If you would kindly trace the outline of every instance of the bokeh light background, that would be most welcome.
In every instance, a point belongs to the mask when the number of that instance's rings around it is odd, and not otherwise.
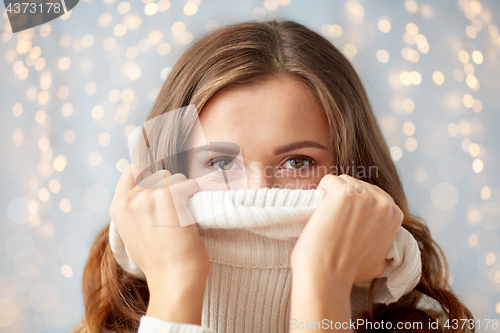
[[[434,237],[446,253],[451,268],[453,288],[479,319],[500,319],[500,177],[498,172],[500,109],[500,2],[495,0],[400,1],[392,0],[326,1],[270,0],[263,1],[175,0],[82,0],[73,11],[58,20],[12,35],[5,10],[1,18],[0,65],[1,192],[0,201],[0,332],[67,332],[82,318],[84,306],[81,288],[82,273],[90,247],[97,233],[109,220],[108,208],[120,173],[128,163],[127,134],[146,119],[154,99],[176,58],[194,39],[219,26],[250,20],[295,20],[318,32],[332,42],[352,61],[363,81],[402,178],[412,211],[426,219]]]

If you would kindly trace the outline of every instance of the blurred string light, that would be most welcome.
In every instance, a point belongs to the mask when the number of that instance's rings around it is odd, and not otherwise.
[[[464,83],[466,92],[462,92],[461,101],[463,106],[477,114],[483,110],[483,102],[476,97],[476,92],[480,89],[481,83],[478,76],[476,66],[483,64],[485,58],[482,52],[473,46],[469,40],[461,45],[468,45],[468,49],[459,50],[456,54],[462,66],[454,70],[453,77],[456,81]],[[472,142],[467,136],[483,136],[482,123],[476,119],[473,126],[470,120],[463,118],[448,125],[447,130],[450,137],[462,137],[462,148],[471,158],[471,171],[476,174],[482,173],[486,167],[483,158],[487,156],[485,147],[476,142]],[[472,22],[466,27],[464,37],[475,40],[481,32],[488,33],[491,41],[494,45],[500,45],[500,38],[497,27],[491,23],[491,13],[485,12],[479,1],[460,0],[459,5],[464,11],[465,16]],[[431,49],[426,37],[420,30],[417,24],[413,22],[408,22],[403,33],[403,39],[406,44],[401,50],[401,57],[411,63],[418,63],[422,56],[429,53]],[[458,202],[458,190],[450,183],[442,183],[431,190],[431,200],[436,208],[445,211],[453,209]],[[406,0],[404,4],[407,11],[413,14],[420,14],[424,17],[433,17],[434,11],[430,5],[411,0]],[[418,149],[418,142],[413,136],[415,132],[415,124],[409,120],[402,125],[403,132],[407,137],[403,145],[409,153]],[[424,79],[418,70],[405,70],[400,72],[399,77],[400,83],[405,86],[419,86]],[[339,43],[334,40],[342,36],[342,28],[339,23],[323,25],[321,31],[324,36],[332,38],[332,42]],[[378,30],[384,34],[390,33],[393,29],[390,16],[383,15],[378,18],[377,25]],[[353,16],[362,18],[364,11],[361,4],[348,1],[345,8]],[[383,116],[381,123],[383,130],[387,133],[393,132],[397,121],[393,116]],[[476,208],[470,207],[468,219],[478,224],[487,208]],[[447,81],[444,71],[436,70],[432,73],[432,82],[439,86],[454,82]],[[401,110],[407,113],[412,113],[416,106],[413,100],[406,98],[401,105],[396,106],[393,110]],[[383,48],[376,52],[376,59],[383,64],[388,63],[391,58],[389,52]],[[461,106],[452,101],[459,97],[453,93],[447,95],[444,102],[452,109],[460,110]],[[400,146],[392,146],[390,150],[391,156],[394,161],[400,160],[404,154]],[[480,192],[481,199],[487,201],[491,196],[491,188],[484,184]],[[359,52],[359,48],[351,52],[349,43],[344,45],[343,52],[351,60]],[[419,168],[415,173],[415,179],[419,182],[423,182],[427,177],[425,169]],[[453,164],[443,170],[448,170],[446,177],[452,176],[449,170],[463,164],[463,160],[457,157]],[[469,237],[468,247],[475,247],[480,239],[474,234]],[[490,208],[490,213],[498,218],[500,209],[500,202],[496,202],[494,208]],[[486,258],[487,265],[492,265],[494,261],[494,254],[490,253]],[[495,284],[500,284],[500,274]],[[499,304],[495,310],[500,313]]]
[[[106,212],[113,190],[102,179],[112,178],[114,170],[121,173],[130,162],[125,158],[110,160],[108,148],[119,146],[136,126],[131,117],[138,110],[138,100],[155,98],[159,88],[151,88],[146,94],[140,93],[139,86],[150,73],[144,63],[151,57],[163,57],[156,77],[164,80],[171,71],[172,60],[168,57],[193,41],[195,28],[191,18],[202,19],[204,4],[201,0],[191,0],[180,2],[144,0],[140,2],[105,0],[95,18],[97,30],[62,32],[60,23],[50,22],[18,34],[10,33],[6,14],[3,10],[3,65],[14,81],[26,87],[21,100],[8,107],[8,121],[22,120],[10,129],[11,150],[27,158],[12,167],[23,165],[23,179],[18,186],[26,191],[10,198],[6,210],[10,223],[5,245],[6,253],[16,267],[10,275],[0,275],[0,328],[29,327],[26,331],[37,332],[42,326],[48,331],[55,331],[67,324],[72,315],[70,308],[61,298],[61,285],[81,276],[81,267],[89,249],[79,237],[93,217],[88,212]],[[478,183],[473,186],[478,201],[472,201],[466,211],[465,221],[474,229],[464,239],[464,245],[478,252],[477,268],[495,290],[500,290],[499,252],[491,247],[498,239],[498,225],[488,221],[494,220],[500,204],[499,190],[484,176],[491,162],[489,147],[481,142],[484,132],[480,114],[489,102],[479,99],[481,87],[499,88],[494,72],[486,70],[497,57],[483,46],[476,46],[484,36],[492,46],[500,47],[500,35],[491,13],[480,1],[456,0],[468,21],[460,36],[460,48],[454,51],[451,61],[455,67],[451,73],[444,68],[431,68],[431,76],[416,69],[425,59],[442,57],[430,45],[425,34],[425,20],[438,14],[432,3],[410,0],[405,0],[400,7],[410,14],[402,26],[391,13],[373,18],[366,2],[350,0],[339,6],[347,20],[324,23],[320,29],[323,36],[330,39],[349,60],[355,61],[366,52],[368,31],[361,25],[370,22],[378,37],[390,40],[397,36],[399,41],[374,51],[374,60],[398,70],[397,74],[389,76],[388,85],[397,95],[389,104],[394,113],[381,116],[381,128],[393,138],[399,138],[397,144],[390,145],[390,156],[395,161],[404,160],[405,154],[417,154],[425,145],[417,140],[417,136],[429,131],[416,122],[422,111],[419,101],[406,92],[429,88],[432,84],[443,93],[443,111],[453,119],[442,129],[463,152],[461,156],[443,156],[438,163],[437,175],[425,166],[416,166],[411,176],[418,183],[429,188],[429,204],[424,211],[434,231],[458,217],[457,211],[465,195],[458,191],[458,182],[468,175]],[[80,73],[97,73],[88,55],[89,51],[109,57],[117,69],[111,75],[127,83],[123,86],[99,80],[108,73],[85,77],[80,83],[59,80]],[[298,5],[291,0],[264,0],[246,15],[256,20],[280,19],[280,8]],[[83,190],[83,196],[73,197],[74,184],[65,177],[80,165],[88,169],[87,178],[103,176]],[[153,27],[148,23],[170,10],[176,20],[168,21],[168,28]],[[82,119],[90,120],[95,127],[90,136],[77,123]],[[211,18],[202,24],[206,31],[217,29],[221,23]],[[500,314],[500,302],[486,298],[490,310]],[[450,243],[443,247],[451,254],[458,252]],[[87,108],[81,108],[83,98],[93,104]],[[66,226],[74,236],[61,235]],[[45,241],[47,245],[47,254],[39,249]],[[70,11],[60,19],[67,20],[72,16]],[[83,216],[81,222],[74,222],[80,212]],[[485,300],[482,295],[474,296],[476,300]],[[462,91],[453,89],[458,82]],[[46,277],[56,277],[49,284]],[[55,40],[54,44],[49,43],[47,36]],[[55,268],[49,273],[45,267]]]
[[[475,47],[472,41],[467,41],[467,49],[463,49],[458,52],[458,58],[464,67],[455,69],[454,76],[456,81],[464,83],[470,90],[463,95],[463,103],[466,108],[471,108],[476,113],[482,112],[483,106],[482,101],[476,98],[476,93],[479,89],[481,84],[477,77],[475,66],[483,64],[484,58],[483,53]],[[500,45],[500,40],[498,36],[498,29],[491,21],[491,13],[483,9],[480,1],[459,1],[459,4],[470,23],[465,29],[465,34],[472,40],[476,40],[482,30],[493,45]],[[498,197],[492,198],[492,189],[487,185],[483,185],[478,195],[486,202],[479,207],[473,205],[468,209],[467,220],[473,224],[481,223],[486,228],[490,229],[492,226],[490,221],[492,217],[498,219],[498,214],[494,212],[500,208]],[[499,266],[493,266],[497,260],[497,253],[489,252],[478,257],[478,267],[484,276],[489,276],[489,282],[494,289],[500,290],[500,273]],[[486,154],[483,146],[472,141],[468,138],[464,138],[462,142],[462,149],[472,157],[472,171],[479,174],[484,170],[485,164],[482,159]],[[482,77],[486,86],[494,87],[493,80],[499,80],[491,78],[492,73],[485,68],[482,68]],[[468,243],[469,247],[477,247],[481,242],[485,242],[485,237],[480,238],[473,233],[469,238]],[[500,314],[500,301],[495,305],[495,312]],[[456,125],[448,129],[454,132],[449,134],[456,134]]]

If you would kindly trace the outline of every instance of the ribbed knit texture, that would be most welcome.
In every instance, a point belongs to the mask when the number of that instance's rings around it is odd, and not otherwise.
[[[193,324],[177,323],[164,321],[155,317],[147,316],[143,316],[141,319],[139,328],[137,333],[215,333],[211,330],[198,325]]]
[[[188,206],[199,226],[201,236],[211,261],[211,266],[205,291],[202,318],[202,326],[210,328],[219,333],[228,332],[287,332],[289,325],[291,279],[290,256],[294,245],[307,221],[324,196],[324,191],[312,190],[298,190],[261,188],[257,189],[229,191],[205,191],[199,192],[189,199]],[[377,302],[388,304],[398,300],[401,296],[412,290],[420,279],[421,269],[420,253],[417,243],[411,234],[401,227],[387,257],[390,261],[385,272],[377,282],[374,297]],[[119,264],[128,272],[138,277],[144,278],[142,272],[126,255],[123,244],[112,222],[110,230],[110,240],[112,249]],[[354,286],[351,296],[353,316],[360,312],[365,296],[367,283],[359,283]]]

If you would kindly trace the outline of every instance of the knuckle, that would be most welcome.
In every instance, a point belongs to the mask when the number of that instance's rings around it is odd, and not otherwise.
[[[369,193],[364,185],[360,184],[356,184],[354,187],[355,193],[361,195],[365,195]]]
[[[351,184],[347,184],[346,187],[346,195],[349,197],[353,198],[353,199],[359,196],[363,196],[363,191],[359,191],[356,186],[356,185]]]
[[[339,194],[340,199],[345,203],[349,203],[355,200],[355,196],[351,194],[353,193],[353,189],[349,188],[349,186],[351,185],[345,185],[342,187],[342,191]]]
[[[328,174],[323,177],[319,183],[317,188],[320,189],[324,190],[329,193],[332,194],[338,194],[338,188],[342,186],[342,185],[338,180],[338,176],[332,174]]]
[[[403,224],[405,217],[403,212],[397,205],[396,207],[396,215],[395,219],[396,223],[395,224],[397,228]]]
[[[398,220],[402,221],[404,218],[404,214],[401,208],[397,205],[395,205],[396,217],[397,215]]]
[[[378,198],[377,199],[377,204],[380,210],[385,213],[389,213],[392,209],[392,202],[388,198],[381,196]]]
[[[130,174],[128,173],[133,173],[133,166],[132,164],[128,164],[124,169],[122,173],[121,177],[126,177],[124,176]]]
[[[118,209],[123,210],[128,209],[132,202],[132,200],[131,196],[127,195],[125,195],[118,199],[116,207]]]
[[[324,185],[332,184],[336,176],[332,174],[327,174],[321,179],[320,183]]]
[[[111,203],[109,212],[112,220],[117,220],[121,213],[122,213],[126,211],[130,208],[131,202],[131,198],[130,196],[125,194],[116,200]]]
[[[154,200],[149,200],[155,202],[161,205],[169,204],[173,202],[173,195],[170,190],[164,189],[157,189],[152,192],[152,199]]]
[[[133,167],[137,167],[133,164],[132,163],[128,164],[125,168],[124,171],[127,170],[125,171],[130,172],[134,171],[135,168]]]
[[[377,201],[376,197],[371,194],[372,193],[366,193],[369,191],[365,191],[364,201],[365,200],[366,200],[366,204],[371,206],[372,207],[377,205]]]
[[[177,177],[178,177],[183,180],[187,180],[187,178],[184,174],[180,173],[177,173],[173,174]]]
[[[152,190],[143,190],[138,193],[136,197],[136,203],[139,207],[144,208],[150,210],[154,208],[155,206],[154,200],[150,200],[152,199],[151,192]]]

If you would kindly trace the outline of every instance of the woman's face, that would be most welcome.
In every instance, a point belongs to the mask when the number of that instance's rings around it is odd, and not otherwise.
[[[210,145],[210,149],[189,155],[188,178],[197,178],[203,190],[210,190],[271,187],[272,188],[314,189],[324,175],[331,170],[331,162],[328,150],[329,136],[329,129],[326,117],[320,110],[320,106],[310,91],[297,80],[289,77],[279,77],[257,84],[231,88],[220,91],[207,102],[199,116],[201,126],[205,139]],[[188,141],[189,147],[198,147],[201,141],[192,137]]]

